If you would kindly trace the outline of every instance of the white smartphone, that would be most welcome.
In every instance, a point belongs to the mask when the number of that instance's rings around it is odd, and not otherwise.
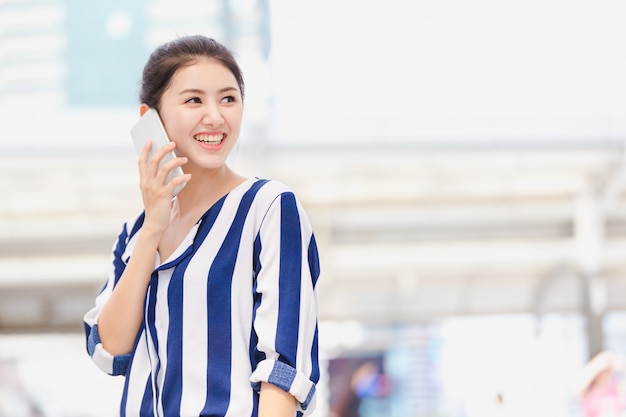
[[[155,151],[168,144],[170,141],[165,129],[156,109],[150,107],[131,129],[131,136],[138,154],[140,153],[148,140],[152,140],[152,146],[149,157],[153,155]],[[176,167],[170,171],[166,181],[169,183],[172,179],[178,176],[183,175],[183,171],[181,167]],[[173,151],[165,155],[161,162],[161,165],[166,162],[171,160],[177,156]],[[176,196],[180,190],[184,187],[185,183],[183,183],[174,190],[173,196]]]

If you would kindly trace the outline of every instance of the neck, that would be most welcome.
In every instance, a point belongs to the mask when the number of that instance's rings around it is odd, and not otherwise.
[[[190,171],[192,177],[185,187],[181,190],[176,199],[177,210],[180,216],[188,214],[195,215],[198,211],[204,212],[218,200],[244,181],[245,179],[231,170],[228,166],[224,165],[223,167],[213,170],[204,170]]]

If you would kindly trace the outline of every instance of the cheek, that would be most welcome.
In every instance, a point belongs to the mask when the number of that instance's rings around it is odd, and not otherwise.
[[[193,127],[189,120],[185,119],[182,114],[168,113],[164,120],[166,126],[166,130],[171,134],[170,139],[178,138],[189,133]]]
[[[239,112],[233,112],[233,113],[229,115],[229,123],[232,129],[235,130],[239,130],[241,126],[243,118],[243,115],[241,111],[237,111]]]

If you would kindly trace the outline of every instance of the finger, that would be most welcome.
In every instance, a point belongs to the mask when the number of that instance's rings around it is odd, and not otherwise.
[[[140,173],[145,173],[145,171],[148,165],[148,161],[149,155],[152,147],[152,143],[149,139],[144,145],[141,151],[139,156],[138,163],[140,171]]]
[[[159,165],[168,153],[173,151],[177,145],[173,142],[169,142],[169,143],[159,149],[155,150],[155,151],[151,159],[150,163],[154,162],[158,165]]]
[[[177,176],[170,181],[166,186],[169,193],[169,195],[173,195],[175,190],[182,184],[186,184],[191,178],[191,174],[186,174],[178,176]]]
[[[154,175],[155,184],[158,184],[158,186],[167,186],[168,180],[172,175],[173,177],[172,171],[179,168],[187,162],[187,157],[176,157],[166,162],[162,162],[157,171]],[[152,161],[155,163],[157,161]]]
[[[162,148],[153,151],[151,157],[149,154],[151,149],[148,149],[148,154],[145,155],[147,163],[146,162],[147,166],[145,172],[148,176],[156,177],[158,176],[160,164],[164,157],[168,152],[172,151],[174,147],[173,143],[169,143]],[[146,150],[144,146],[141,155]]]
[[[176,157],[164,163],[162,163],[161,169],[166,172],[166,176],[169,175],[172,170],[178,167],[182,167],[183,166],[188,162],[188,158],[186,157]]]

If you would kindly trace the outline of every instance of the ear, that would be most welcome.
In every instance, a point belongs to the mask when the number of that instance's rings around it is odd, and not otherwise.
[[[142,103],[139,109],[140,115],[142,117],[149,108],[148,104]]]

